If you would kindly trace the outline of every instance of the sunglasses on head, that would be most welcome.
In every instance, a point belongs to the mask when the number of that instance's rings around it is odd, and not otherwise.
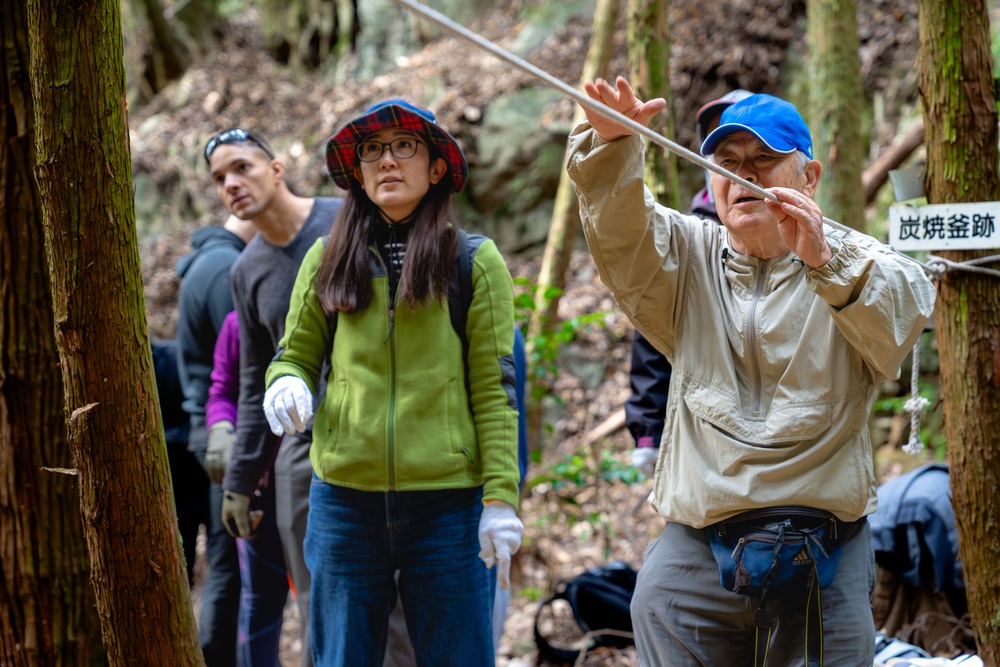
[[[206,163],[210,162],[210,158],[215,149],[220,145],[239,143],[253,143],[266,153],[271,159],[275,159],[275,155],[264,139],[255,133],[239,128],[233,128],[219,133],[212,137],[206,144],[204,152],[204,158]]]

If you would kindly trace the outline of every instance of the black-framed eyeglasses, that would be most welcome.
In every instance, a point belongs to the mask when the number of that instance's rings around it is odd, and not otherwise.
[[[358,144],[356,150],[359,160],[366,162],[373,162],[378,160],[382,157],[385,147],[388,147],[392,155],[398,159],[406,159],[415,156],[418,145],[424,142],[412,137],[398,137],[389,142],[381,142],[373,140],[365,140]]]
[[[215,149],[220,145],[236,143],[253,143],[266,153],[271,159],[275,159],[275,155],[266,142],[261,136],[254,132],[238,128],[232,128],[216,134],[206,144],[204,152],[204,156],[206,163],[210,162],[210,158]]]

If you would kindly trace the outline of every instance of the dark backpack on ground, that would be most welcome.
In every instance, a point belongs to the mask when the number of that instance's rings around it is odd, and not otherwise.
[[[536,612],[534,627],[534,638],[540,655],[553,662],[572,663],[578,658],[580,650],[553,647],[542,635],[539,629],[539,618],[544,609],[551,606],[554,600],[564,600],[569,603],[576,622],[585,633],[609,629],[629,633],[629,636],[607,635],[595,635],[585,650],[600,646],[625,647],[635,644],[631,634],[633,628],[630,613],[630,605],[638,573],[623,561],[616,560],[602,566],[589,569],[561,586],[554,595],[543,602]]]

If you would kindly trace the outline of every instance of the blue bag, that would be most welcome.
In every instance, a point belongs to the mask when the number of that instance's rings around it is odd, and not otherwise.
[[[843,544],[854,536],[865,520],[849,524],[842,522],[828,512],[802,507],[778,507],[751,511],[712,525],[706,528],[713,555],[719,568],[721,585],[727,590],[757,599],[753,624],[758,629],[753,664],[758,667],[766,664],[769,644],[774,623],[765,603],[769,599],[799,599],[804,601],[808,632],[805,641],[805,665],[823,665],[822,610],[819,591],[833,584]]]
[[[824,589],[833,582],[841,550],[837,519],[831,513],[805,508],[770,508],[743,514],[708,527],[710,544],[720,572],[720,583],[726,590],[756,598],[777,599],[806,598],[815,582]]]

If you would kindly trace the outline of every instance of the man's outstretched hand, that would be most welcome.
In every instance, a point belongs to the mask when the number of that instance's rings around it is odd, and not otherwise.
[[[590,98],[603,104],[642,125],[647,125],[654,116],[665,108],[666,102],[664,98],[657,98],[644,102],[637,99],[628,81],[624,77],[618,76],[613,87],[605,79],[588,80],[584,81],[584,89]],[[635,134],[635,132],[587,107],[584,107],[587,119],[601,140],[608,142],[626,136]]]

